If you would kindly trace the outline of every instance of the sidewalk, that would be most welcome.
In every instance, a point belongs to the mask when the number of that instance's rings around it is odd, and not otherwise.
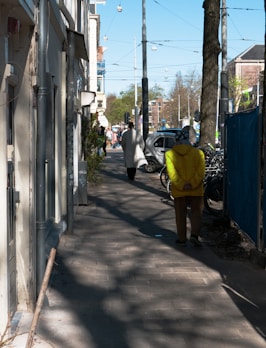
[[[47,299],[40,314],[34,347],[77,348],[246,348],[266,347],[266,272],[245,261],[229,261],[218,258],[206,244],[201,248],[175,246],[176,234],[173,206],[161,186],[158,174],[148,174],[138,169],[135,183],[128,182],[125,172],[121,150],[108,150],[102,173],[102,183],[97,186],[88,185],[89,201],[87,206],[76,207],[73,236],[63,235],[57,252],[56,261],[47,294]],[[19,319],[19,333],[28,332],[30,325],[30,315],[23,314]],[[10,347],[25,347],[25,334],[19,336]]]

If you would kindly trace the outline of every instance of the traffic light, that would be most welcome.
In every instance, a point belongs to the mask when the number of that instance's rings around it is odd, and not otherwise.
[[[131,118],[130,119],[130,115],[129,112],[125,112],[124,115],[124,123],[127,124],[129,123]]]

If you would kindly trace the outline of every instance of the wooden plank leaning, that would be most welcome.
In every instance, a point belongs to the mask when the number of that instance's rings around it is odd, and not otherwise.
[[[32,346],[33,341],[39,317],[43,303],[45,295],[49,281],[55,258],[56,253],[56,249],[52,248],[51,250],[43,279],[40,291],[36,305],[35,311],[33,317],[27,341],[26,348],[31,348]]]

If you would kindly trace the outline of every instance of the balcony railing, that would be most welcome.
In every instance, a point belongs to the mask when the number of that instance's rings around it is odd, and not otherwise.
[[[105,75],[105,60],[98,60],[97,65],[97,75]]]

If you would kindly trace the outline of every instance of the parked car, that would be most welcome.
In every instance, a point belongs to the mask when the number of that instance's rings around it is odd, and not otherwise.
[[[176,133],[170,132],[159,131],[149,134],[146,140],[145,151],[145,156],[147,160],[148,164],[144,167],[146,172],[151,173],[161,169],[165,163],[165,152],[170,149],[175,145],[176,141]]]
[[[160,132],[169,132],[177,134],[181,132],[183,130],[180,128],[166,128],[168,129],[160,130]],[[199,143],[199,135],[200,137],[199,131],[195,130],[196,132],[196,147]]]
[[[159,131],[160,132],[174,133],[176,134],[180,133],[182,130],[181,128],[166,128]]]

